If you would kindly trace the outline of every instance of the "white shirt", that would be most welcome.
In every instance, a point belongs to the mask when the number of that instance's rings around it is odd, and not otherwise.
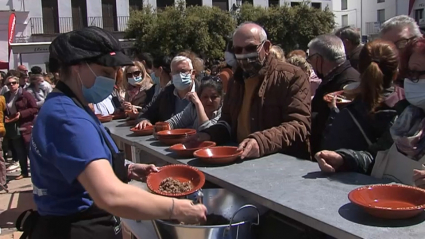
[[[110,95],[101,102],[93,105],[94,106],[95,114],[102,114],[102,116],[107,116],[113,114],[115,110],[115,108],[112,102],[112,95]]]

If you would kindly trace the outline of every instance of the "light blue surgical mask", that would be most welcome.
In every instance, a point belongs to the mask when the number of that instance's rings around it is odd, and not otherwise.
[[[172,78],[173,85],[175,86],[177,90],[183,90],[187,88],[191,85],[192,82],[191,75],[190,73],[180,73],[173,75]]]
[[[110,95],[113,91],[115,83],[114,79],[103,76],[97,76],[88,64],[87,65],[92,73],[96,76],[95,81],[92,87],[88,88],[86,88],[82,82],[79,73],[78,75],[80,79],[82,85],[82,89],[83,95],[87,102],[90,103],[96,104],[102,101]]]
[[[407,78],[404,81],[404,88],[406,100],[411,104],[415,106],[424,110],[425,112],[425,79],[419,79],[416,83],[411,80]]]
[[[138,76],[136,77],[128,78],[128,83],[133,86],[134,86],[138,83],[142,81],[144,79],[140,76]]]
[[[154,83],[155,84],[160,84],[160,80],[159,77],[156,76],[154,72],[152,72],[150,76],[151,76],[152,80]]]

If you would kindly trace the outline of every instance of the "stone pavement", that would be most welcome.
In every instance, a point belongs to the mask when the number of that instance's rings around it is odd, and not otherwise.
[[[28,209],[35,208],[32,195],[32,187],[31,178],[26,178],[17,181],[12,179],[15,178],[11,175],[12,176],[8,176],[8,180],[12,180],[8,184],[9,194],[4,191],[0,191],[0,228],[1,230],[0,235],[0,239],[19,239],[21,233],[16,231],[15,224],[16,218],[24,211]]]

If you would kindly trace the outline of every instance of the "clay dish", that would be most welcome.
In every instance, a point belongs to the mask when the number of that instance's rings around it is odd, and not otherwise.
[[[243,151],[237,151],[238,147],[228,146],[217,146],[215,147],[211,147],[200,149],[194,152],[194,156],[199,159],[203,162],[209,164],[227,164],[235,162],[241,155]]]
[[[185,158],[192,157],[193,157],[193,153],[198,150],[204,148],[208,147],[212,147],[216,145],[216,143],[211,141],[207,141],[201,142],[198,141],[194,142],[180,144],[176,144],[170,147],[170,151],[171,150],[181,157],[187,157]]]
[[[136,135],[141,136],[152,135],[153,131],[153,126],[147,126],[146,128],[142,129],[131,128],[130,131],[131,131]]]

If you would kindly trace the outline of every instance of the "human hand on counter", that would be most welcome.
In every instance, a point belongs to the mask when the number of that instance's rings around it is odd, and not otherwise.
[[[188,137],[184,142],[184,143],[188,143],[188,144],[192,143],[199,142],[209,141],[211,138],[209,134],[202,132],[200,132]]]
[[[191,200],[183,199],[174,199],[174,204],[175,202],[174,208],[172,212],[171,218],[187,224],[194,224],[207,221],[206,220],[207,208],[202,204],[196,204],[195,206]]]
[[[241,159],[248,158],[256,158],[260,157],[260,152],[258,143],[255,139],[251,138],[248,138],[244,140],[239,144],[238,151],[242,150],[243,152],[241,156]]]
[[[414,169],[413,172],[413,179],[415,186],[425,189],[425,170],[418,170]]]
[[[135,126],[135,128],[140,130],[144,129],[148,126],[152,126],[152,124],[148,121],[150,120],[144,120],[140,122]]]
[[[340,168],[343,164],[344,163],[343,158],[341,155],[334,151],[330,151],[324,150],[315,154],[315,156],[314,156],[317,161],[322,172],[331,173],[333,173]]]
[[[159,172],[159,170],[155,165],[151,164],[131,164],[128,168],[129,173],[128,171],[129,179],[131,179],[145,181],[147,176],[151,173],[154,172]]]

